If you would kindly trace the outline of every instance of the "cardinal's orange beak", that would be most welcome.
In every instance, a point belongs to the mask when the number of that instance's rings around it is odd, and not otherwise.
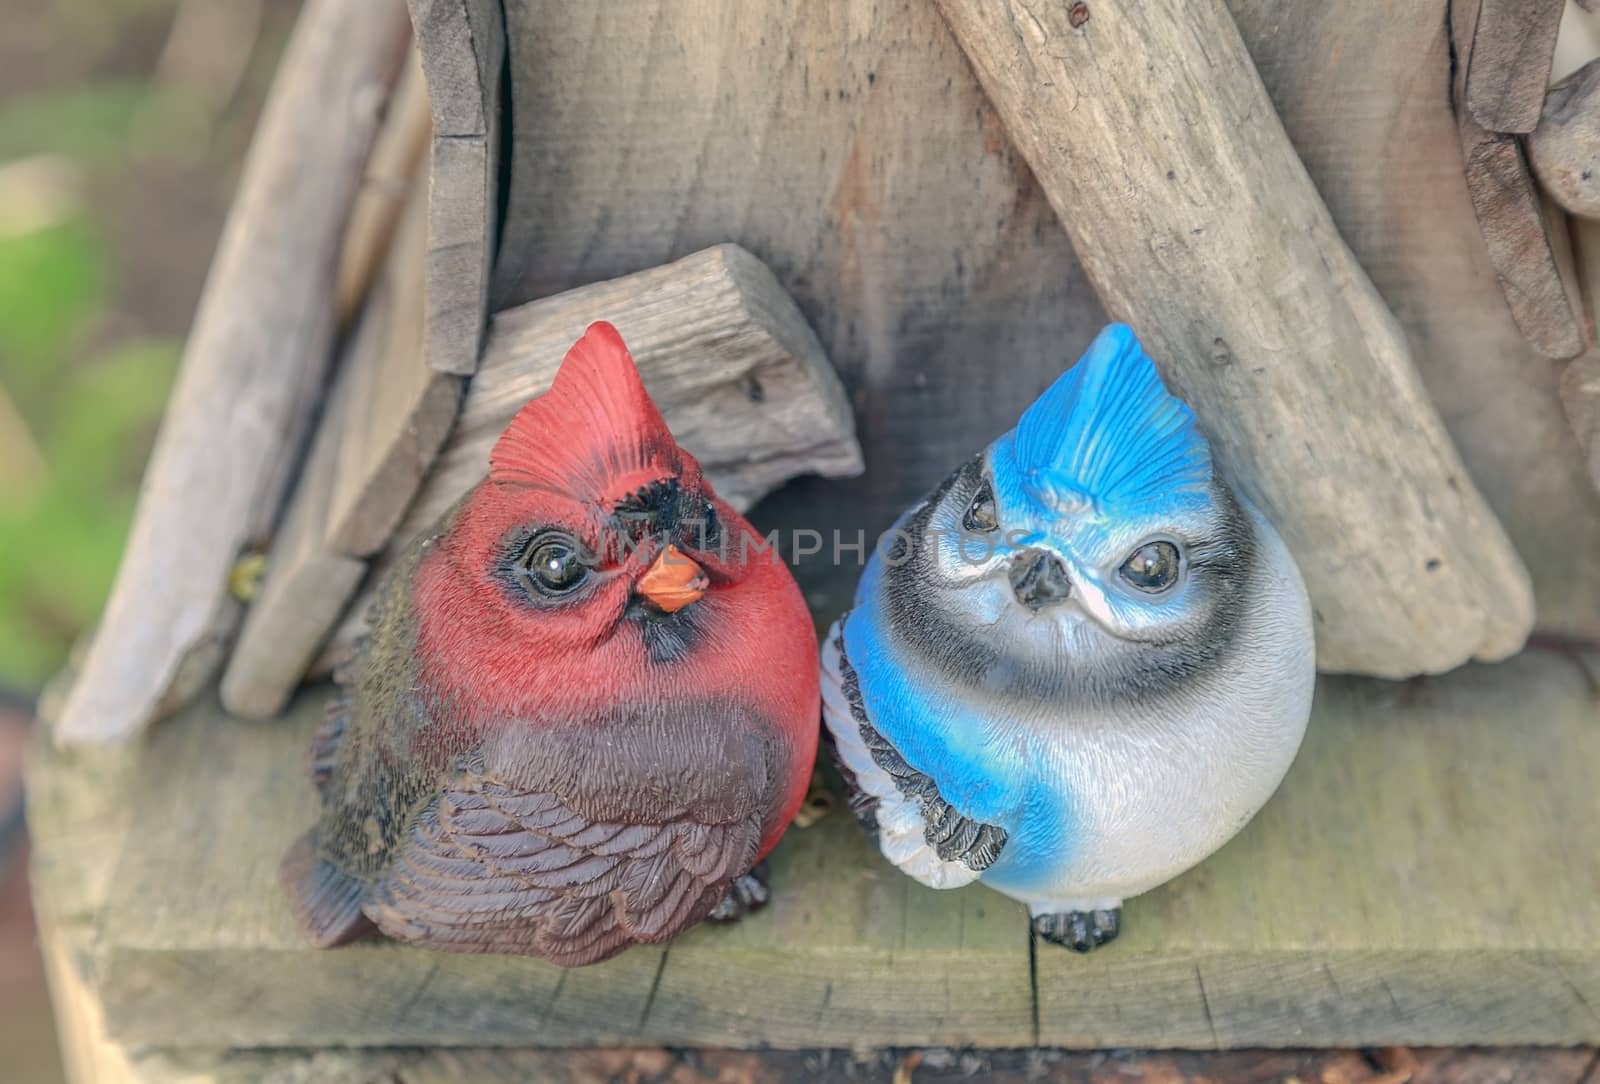
[[[652,563],[638,583],[639,593],[656,607],[667,613],[673,613],[701,598],[710,584],[703,569],[674,545],[668,544]]]

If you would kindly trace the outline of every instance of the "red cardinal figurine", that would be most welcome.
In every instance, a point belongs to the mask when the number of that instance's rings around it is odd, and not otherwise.
[[[339,946],[376,928],[395,938],[453,950],[534,954],[564,965],[596,963],[637,942],[662,942],[709,915],[732,918],[766,898],[752,868],[774,846],[802,800],[813,768],[819,720],[818,658],[812,622],[798,588],[775,554],[742,545],[749,524],[713,493],[694,458],[676,445],[614,327],[596,322],[568,353],[550,391],[523,407],[491,452],[489,476],[404,555],[383,583],[372,629],[312,747],[312,774],[324,802],[320,822],[286,855],[281,876],[294,911],[316,945]]]

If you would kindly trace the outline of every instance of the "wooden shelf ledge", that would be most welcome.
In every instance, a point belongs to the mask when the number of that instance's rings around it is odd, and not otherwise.
[[[47,916],[93,913],[91,969],[109,1036],[125,1044],[177,1047],[696,1045],[802,1047],[903,1045],[1189,1047],[1596,1042],[1600,1037],[1600,726],[1594,686],[1573,658],[1532,651],[1506,663],[1403,684],[1325,678],[1302,754],[1280,793],[1237,840],[1193,872],[1129,904],[1120,941],[1086,958],[1030,941],[1022,908],[980,886],[941,894],[915,885],[875,857],[841,809],[809,829],[791,831],[773,857],[773,904],[736,927],[700,927],[664,949],[641,948],[594,968],[565,971],[532,959],[449,955],[376,940],[325,953],[301,943],[273,878],[284,847],[315,815],[301,754],[327,690],[303,693],[286,723],[246,723],[226,718],[210,699],[155,732],[136,767],[85,771],[79,754],[46,753],[34,768],[40,899]],[[133,797],[124,824],[107,815],[117,787]]]

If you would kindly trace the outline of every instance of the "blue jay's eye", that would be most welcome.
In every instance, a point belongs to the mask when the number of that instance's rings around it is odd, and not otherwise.
[[[967,531],[978,532],[990,532],[996,530],[998,526],[995,503],[991,487],[986,481],[963,516],[963,526]]]
[[[1176,546],[1166,541],[1154,541],[1142,545],[1126,558],[1118,571],[1123,579],[1136,589],[1150,593],[1158,593],[1168,589],[1177,581],[1179,570],[1179,552]]]

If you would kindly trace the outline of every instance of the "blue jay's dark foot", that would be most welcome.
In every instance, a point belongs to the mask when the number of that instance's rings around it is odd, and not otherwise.
[[[1036,915],[1032,917],[1032,928],[1035,934],[1045,940],[1080,953],[1086,953],[1115,939],[1120,931],[1121,907],[1117,908]]]
[[[707,916],[708,920],[716,922],[734,922],[765,905],[771,896],[767,881],[767,864],[763,860],[745,874],[735,879],[726,895]]]

